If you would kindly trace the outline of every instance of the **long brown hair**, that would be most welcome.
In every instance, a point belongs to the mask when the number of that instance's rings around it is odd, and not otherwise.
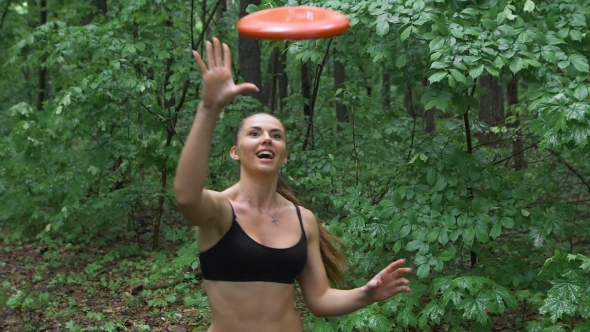
[[[320,240],[320,252],[329,282],[335,286],[340,286],[345,284],[344,273],[348,264],[348,260],[342,250],[344,246],[341,240],[324,228],[319,218],[316,218],[318,224]],[[280,175],[279,175],[276,192],[294,204],[299,206],[303,206],[301,203]],[[256,113],[242,119],[239,124],[235,132],[234,143],[237,147],[239,133],[243,126],[245,120],[252,116],[260,113]],[[266,113],[261,113],[275,117],[276,116]]]
[[[316,218],[318,224],[320,240],[320,251],[323,263],[330,283],[336,286],[345,284],[344,276],[344,272],[348,264],[348,260],[341,249],[343,245],[342,241],[322,226],[320,218]],[[302,205],[289,187],[279,175],[277,186],[277,192],[292,203],[302,207]]]

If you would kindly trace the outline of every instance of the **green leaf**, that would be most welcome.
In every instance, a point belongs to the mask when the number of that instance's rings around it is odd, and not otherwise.
[[[499,71],[495,68],[491,66],[485,65],[485,68],[491,75],[495,77],[499,77]]]
[[[509,217],[501,217],[500,219],[500,223],[501,223],[503,227],[510,229],[514,227],[514,223],[515,224],[513,219]]]
[[[381,19],[383,20],[378,21],[376,27],[376,32],[378,36],[382,36],[386,35],[389,31],[389,22],[385,19]]]
[[[431,84],[434,83],[438,82],[445,78],[448,74],[446,71],[440,71],[431,75],[428,80]]]
[[[496,29],[497,25],[497,22],[493,20],[487,19],[482,19],[481,22],[484,27],[490,30],[492,30]]]
[[[580,41],[582,40],[584,36],[580,31],[576,30],[570,30],[569,35],[572,40],[576,41]]]
[[[470,246],[472,244],[475,237],[475,227],[471,227],[463,230],[463,234],[464,242],[468,245]]]
[[[445,44],[445,38],[439,36],[439,37],[434,38],[429,44],[429,48],[431,52],[434,52],[438,50],[444,46]]]
[[[455,78],[451,75],[450,74],[447,78],[449,86],[452,88],[454,88],[456,86],[456,82]]]
[[[497,56],[493,61],[495,66],[499,69],[500,69],[505,65],[504,58],[503,60],[502,56]]]
[[[448,183],[447,182],[446,178],[442,177],[444,176],[439,176],[434,186],[431,191],[432,192],[441,191],[445,189]]]
[[[401,33],[400,38],[402,41],[406,40],[409,36],[412,30],[412,26],[409,26]]]
[[[413,228],[409,225],[407,224],[403,226],[400,231],[400,238],[406,238],[409,234],[411,232],[411,228]]]
[[[437,257],[440,259],[445,262],[451,260],[454,256],[454,254],[448,251],[444,251]]]
[[[459,82],[466,84],[466,78],[464,74],[463,74],[459,71],[455,69],[450,69],[450,72],[453,77]]]
[[[489,236],[493,239],[495,240],[501,233],[501,224],[502,223],[498,222],[494,224],[490,231]]]
[[[583,73],[588,73],[589,71],[589,67],[587,59],[583,56],[578,54],[574,54],[569,57],[569,61],[575,66],[577,70]]]
[[[430,265],[428,264],[423,264],[418,268],[417,273],[418,278],[422,279],[427,278],[430,273]]]
[[[397,68],[399,68],[403,67],[406,63],[406,53],[402,54],[396,59],[396,63],[395,64]]]
[[[521,209],[521,213],[524,217],[528,217],[530,215],[530,211],[529,213],[526,209]]]
[[[526,12],[531,12],[535,9],[535,5],[533,1],[531,0],[527,0],[524,5],[523,11],[524,10]]]
[[[448,64],[441,62],[436,61],[432,63],[430,67],[432,69],[443,69],[448,67]]]
[[[484,66],[485,65],[481,64],[477,67],[473,67],[475,68],[470,69],[469,74],[473,79],[480,77],[484,70]]]
[[[414,240],[409,242],[408,243],[406,246],[406,250],[409,251],[415,251],[419,249],[423,243],[423,241],[418,240]]]
[[[449,233],[448,235],[449,230],[445,227],[446,228],[442,229],[440,233],[438,238],[438,242],[443,245],[445,245],[449,240]]]
[[[506,306],[513,308],[517,306],[518,304],[515,298],[507,289],[503,287],[498,285],[494,285],[490,291],[492,300],[495,305],[490,307],[495,307],[494,313],[498,314],[502,314],[505,310]]]
[[[510,10],[509,6],[506,6],[504,10],[505,15],[508,20],[514,20],[516,17],[517,16],[513,14],[511,8]]]
[[[401,249],[401,240],[400,240],[396,241],[396,242],[393,247],[393,251],[396,253],[398,253]]]
[[[475,298],[469,298],[465,299],[460,303],[459,308],[464,310],[463,317],[469,319],[475,318],[479,324],[485,324],[489,319],[486,310],[489,304],[490,299],[480,294]]]
[[[575,312],[576,308],[575,304],[569,301],[564,301],[560,298],[555,296],[549,296],[544,302],[543,306],[539,310],[540,314],[545,314],[550,313],[550,320],[554,323],[559,319],[565,314],[571,314]]]
[[[428,324],[430,320],[434,323],[440,323],[440,318],[444,313],[444,305],[440,304],[435,301],[431,301],[418,315],[419,316],[418,320],[419,326],[421,330],[428,330]]]
[[[437,29],[443,36],[447,36],[449,34],[449,30],[447,26],[447,25],[442,22],[438,21],[436,21],[434,25]]]
[[[433,185],[436,181],[437,175],[436,177],[436,172],[432,167],[427,173],[426,179],[428,184],[431,185]]]
[[[488,230],[487,226],[483,221],[479,220],[478,220],[475,228],[476,238],[481,242],[485,243],[489,241],[488,234]]]
[[[428,243],[432,243],[436,241],[439,236],[440,232],[440,230],[441,229],[437,228],[433,230],[427,235],[427,239]]]
[[[249,4],[246,9],[246,12],[249,14],[256,12],[261,10],[262,9],[258,6],[253,4]]]
[[[515,74],[517,73],[523,68],[524,64],[522,58],[517,57],[512,60],[509,65],[510,70]]]
[[[534,59],[526,59],[524,60],[525,64],[530,65],[530,66],[538,68],[542,66],[542,64],[536,60]]]

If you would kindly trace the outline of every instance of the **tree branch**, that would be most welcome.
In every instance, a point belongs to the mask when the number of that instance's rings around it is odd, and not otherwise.
[[[0,20],[0,30],[2,29],[3,25],[4,22],[8,12],[9,11],[12,0],[9,0],[7,3],[6,7],[4,11]]]
[[[572,167],[560,154],[555,151],[551,149],[547,150],[552,154],[561,162],[573,173],[575,174],[586,187],[587,188],[589,193],[590,193],[590,185],[577,170]]]

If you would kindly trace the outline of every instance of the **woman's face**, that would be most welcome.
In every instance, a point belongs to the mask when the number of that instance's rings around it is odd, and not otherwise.
[[[245,119],[238,133],[237,140],[237,146],[232,147],[230,153],[233,159],[238,160],[243,168],[262,171],[278,171],[287,160],[286,141],[286,136],[285,131],[280,121],[271,115],[265,114],[257,114]]]

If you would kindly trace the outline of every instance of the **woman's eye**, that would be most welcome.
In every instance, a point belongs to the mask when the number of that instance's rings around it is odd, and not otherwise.
[[[259,135],[255,132],[250,133],[251,136],[255,136]]]
[[[281,137],[281,135],[280,134],[277,134],[273,135],[273,138],[278,139],[282,138]]]

